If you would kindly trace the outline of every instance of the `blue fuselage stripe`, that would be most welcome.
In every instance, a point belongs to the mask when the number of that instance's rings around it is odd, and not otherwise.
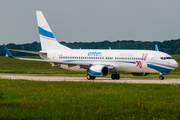
[[[149,64],[147,64],[147,68],[148,67],[157,71],[161,72],[161,73],[165,72],[169,72],[173,70],[171,69],[170,69],[158,66]],[[89,61],[94,62],[104,62],[101,60],[65,60],[62,62],[76,62],[74,61],[79,62],[83,62],[81,61],[86,62],[91,62]],[[136,62],[128,61],[104,61],[107,62],[118,62],[127,63],[136,64]]]
[[[165,72],[169,72],[173,70],[171,69],[170,69],[158,66],[149,64],[147,64],[147,67],[151,68],[158,71],[162,73]]]

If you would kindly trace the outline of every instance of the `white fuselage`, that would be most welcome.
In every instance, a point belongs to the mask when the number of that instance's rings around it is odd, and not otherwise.
[[[169,55],[163,52],[158,51],[144,50],[107,50],[95,49],[97,50],[91,49],[71,49],[69,50],[65,50],[47,51],[47,59],[52,60],[64,62],[68,62],[69,64],[74,63],[85,63],[93,65],[103,64],[106,65],[110,65],[116,67],[111,71],[116,72],[122,72],[141,73],[155,73],[166,74],[171,71],[175,69],[178,65],[178,63]]]

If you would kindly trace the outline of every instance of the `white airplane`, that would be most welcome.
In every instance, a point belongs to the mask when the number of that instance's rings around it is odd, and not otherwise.
[[[88,80],[95,79],[97,75],[98,76],[106,76],[110,73],[114,73],[111,76],[112,80],[121,78],[120,77],[119,73],[124,72],[129,72],[134,75],[137,76],[146,76],[151,74],[149,73],[159,73],[160,75],[159,79],[161,80],[165,79],[163,75],[168,74],[173,70],[178,67],[178,63],[169,55],[163,52],[159,52],[157,45],[155,45],[155,51],[151,50],[115,50],[107,49],[109,50],[95,49],[71,49],[59,43],[54,36],[48,24],[41,11],[36,11],[38,27],[39,31],[41,46],[42,50],[38,52],[28,51],[21,50],[7,49],[5,45],[3,44],[7,54],[10,58],[13,58],[21,60],[26,60],[35,61],[48,62],[52,64],[52,66],[56,66],[67,65],[68,67],[77,66],[78,64],[78,68],[82,68],[86,69],[88,74],[86,76]],[[18,58],[14,57],[9,51],[9,50],[21,52],[33,53],[34,54],[39,54],[42,59],[38,59]]]

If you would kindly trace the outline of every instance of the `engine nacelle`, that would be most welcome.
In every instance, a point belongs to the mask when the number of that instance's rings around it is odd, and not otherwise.
[[[91,66],[88,70],[88,73],[93,76],[107,76],[109,74],[109,70],[108,67],[107,67],[104,65],[93,65],[95,66]]]
[[[146,76],[150,75],[150,73],[130,73],[134,76]]]

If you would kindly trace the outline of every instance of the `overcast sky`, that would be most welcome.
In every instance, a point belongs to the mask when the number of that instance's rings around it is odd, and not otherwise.
[[[30,43],[34,41],[39,41],[39,37],[36,16],[35,12],[38,10],[42,11],[52,30],[54,34],[58,41],[73,42],[90,42],[95,41],[95,42],[107,40],[111,41],[122,40],[128,40],[151,41],[161,41],[180,38],[180,0],[0,0],[0,35],[1,37],[0,44],[16,43],[17,44]]]

